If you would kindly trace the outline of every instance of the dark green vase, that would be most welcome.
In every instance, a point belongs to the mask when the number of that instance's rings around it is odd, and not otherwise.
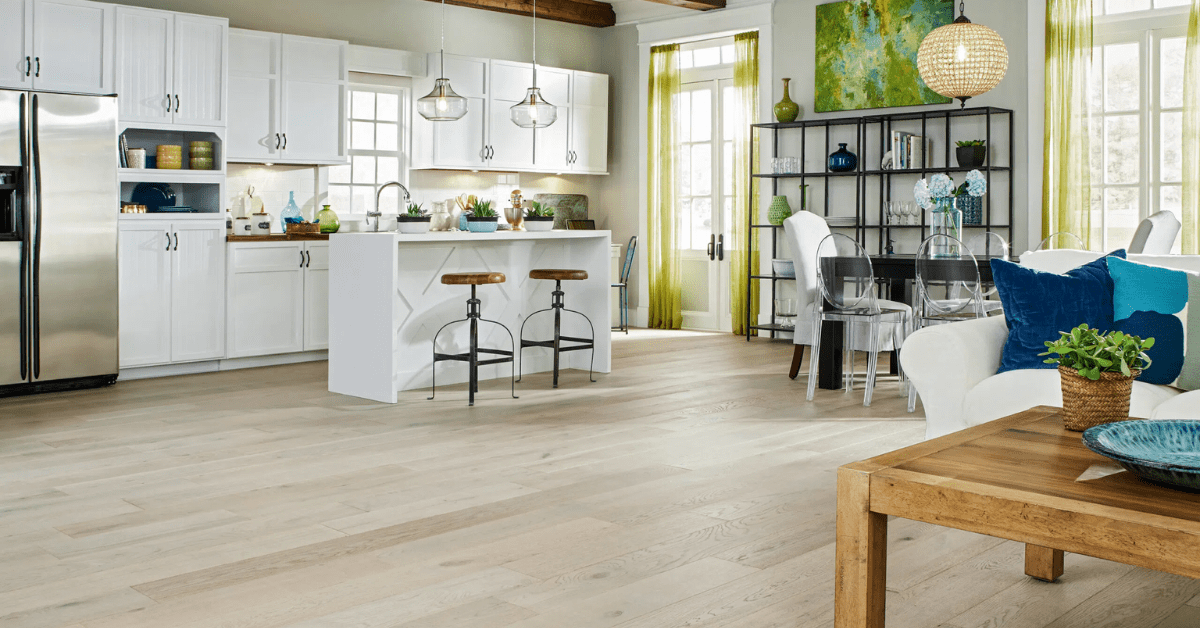
[[[793,122],[797,119],[800,110],[799,105],[790,99],[789,90],[789,86],[790,78],[783,79],[783,99],[774,106],[774,113],[778,122],[785,123]]]

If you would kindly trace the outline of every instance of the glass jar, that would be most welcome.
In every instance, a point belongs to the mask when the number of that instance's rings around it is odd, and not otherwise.
[[[322,209],[316,214],[316,220],[319,224],[319,232],[325,234],[336,233],[340,227],[340,221],[338,216],[332,209],[330,205],[324,205]]]
[[[289,192],[289,202],[284,208],[281,213],[281,222],[283,232],[287,233],[287,224],[291,223],[296,224],[304,222],[304,220],[299,207],[296,203],[294,197],[294,192]]]
[[[930,224],[932,235],[947,235],[961,242],[962,236],[962,212],[955,207],[953,197],[934,198],[935,207],[931,210]],[[934,257],[956,258],[960,256],[959,244],[940,240],[933,244],[931,251]]]

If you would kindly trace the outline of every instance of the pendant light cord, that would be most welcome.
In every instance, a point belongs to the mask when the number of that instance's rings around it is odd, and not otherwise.
[[[445,78],[444,65],[444,36],[445,14],[445,0],[442,0],[441,30],[440,41],[441,41],[440,48],[440,78]]]
[[[537,39],[536,12],[536,4],[537,0],[533,0],[533,87],[537,88],[537,63],[536,59]]]

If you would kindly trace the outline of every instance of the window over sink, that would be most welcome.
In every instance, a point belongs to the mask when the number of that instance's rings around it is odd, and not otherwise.
[[[349,121],[349,164],[329,167],[329,202],[339,214],[364,215],[375,208],[375,192],[379,185],[391,181],[399,181],[407,185],[408,157],[405,148],[409,133],[409,90],[405,87],[359,84],[352,84],[350,92]],[[401,211],[399,190],[392,187],[385,190],[379,201],[383,214],[396,214]]]

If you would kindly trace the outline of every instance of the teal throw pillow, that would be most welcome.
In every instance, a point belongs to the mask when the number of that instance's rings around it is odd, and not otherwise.
[[[1114,329],[1144,338],[1155,337],[1155,346],[1146,352],[1152,361],[1151,366],[1145,370],[1139,380],[1151,384],[1174,385],[1191,390],[1200,389],[1200,320],[1200,309],[1189,308],[1189,301],[1200,303],[1200,275],[1187,272],[1123,260],[1110,261],[1109,267],[1114,286]],[[1189,353],[1187,347],[1196,347]]]

